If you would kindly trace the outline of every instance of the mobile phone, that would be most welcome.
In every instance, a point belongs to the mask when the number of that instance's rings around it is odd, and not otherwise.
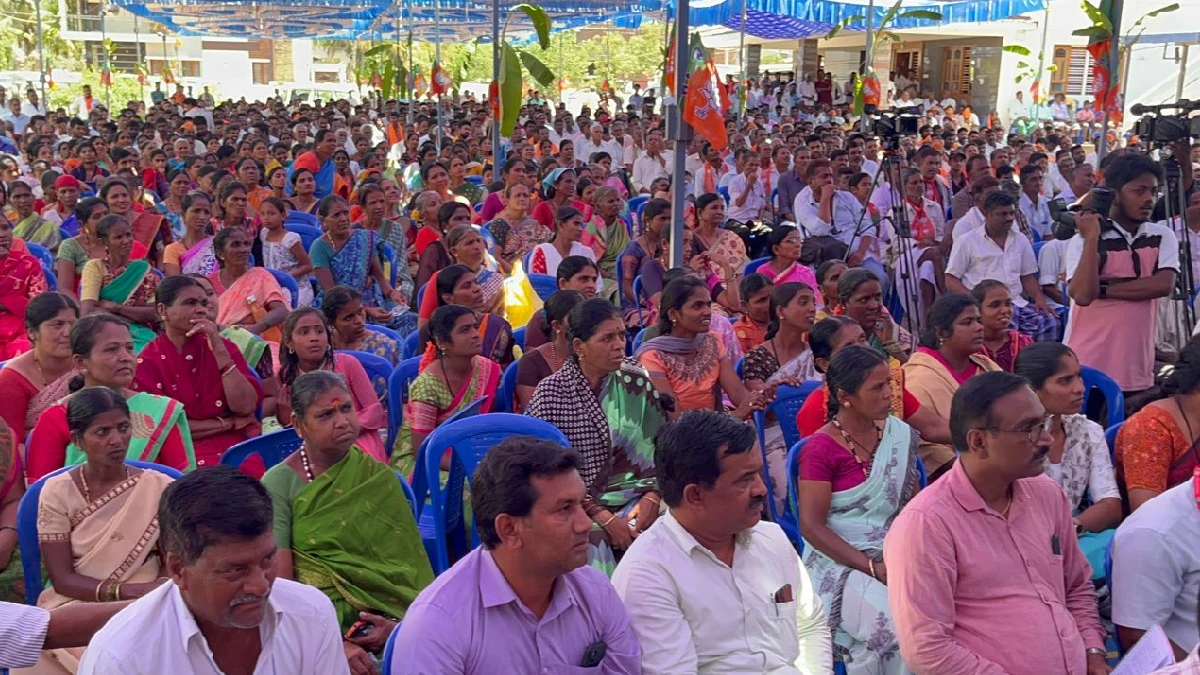
[[[347,639],[358,639],[367,637],[374,631],[374,625],[367,621],[363,620],[359,620],[349,628],[344,637]]]

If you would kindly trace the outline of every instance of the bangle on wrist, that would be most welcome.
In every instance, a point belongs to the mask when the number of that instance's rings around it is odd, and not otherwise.
[[[616,520],[617,516],[614,514],[610,514],[610,517],[604,522],[599,525],[603,529]]]
[[[0,526],[0,532],[2,532],[6,530],[10,530],[14,532],[15,533],[19,532],[18,531],[15,527],[11,526]]]
[[[868,564],[869,574],[878,581],[878,577],[876,571],[873,560],[868,557]]]

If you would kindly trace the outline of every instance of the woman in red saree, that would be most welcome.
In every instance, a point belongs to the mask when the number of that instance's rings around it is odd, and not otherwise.
[[[25,313],[25,328],[32,341],[32,350],[9,360],[0,369],[0,416],[13,432],[19,450],[24,445],[28,431],[33,429],[42,413],[68,394],[68,381],[76,372],[70,345],[70,330],[79,317],[79,307],[68,295],[48,292],[40,294],[30,301]]]
[[[13,224],[6,218],[0,217],[0,360],[7,360],[30,350],[32,346],[26,334],[24,323],[25,309],[31,299],[38,294],[47,290],[47,284],[39,260],[28,253],[14,250]]]
[[[197,468],[218,464],[222,453],[230,447],[260,433],[260,425],[254,413],[263,400],[263,389],[256,376],[250,370],[236,345],[220,336],[218,327],[210,319],[206,292],[194,278],[182,276],[166,278],[157,290],[157,309],[163,321],[164,333],[148,344],[139,356],[134,389],[169,396],[184,404],[191,432]]]

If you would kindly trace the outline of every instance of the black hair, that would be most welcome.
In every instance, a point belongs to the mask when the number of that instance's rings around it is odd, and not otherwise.
[[[358,290],[346,285],[337,285],[325,292],[321,308],[327,323],[331,325],[336,321],[337,317],[344,308],[354,302],[363,302],[363,295]]]
[[[207,203],[211,206],[212,200],[207,194],[200,191],[193,191],[185,195],[181,201],[181,213],[185,213],[187,211],[198,201],[203,201]]]
[[[662,426],[654,438],[654,460],[662,500],[673,508],[682,505],[684,490],[693,483],[703,489],[711,489],[721,474],[720,461],[724,447],[724,455],[741,454],[752,450],[755,443],[754,428],[729,415],[711,410],[692,410],[684,413],[675,421]]]
[[[348,202],[342,197],[336,194],[332,194],[322,198],[318,205],[318,215],[320,218],[324,218],[329,215],[329,213],[333,206],[339,203],[343,204],[349,207]]]
[[[7,185],[6,192],[9,198],[11,198],[14,191],[22,189],[29,191],[32,196],[32,187],[26,183],[18,180],[10,183]]]
[[[569,314],[568,321],[568,339],[572,342],[577,339],[586,342],[594,336],[599,328],[604,322],[615,319],[621,319],[620,310],[610,302],[601,298],[593,298],[574,305]],[[572,358],[576,357],[572,349]]]
[[[551,327],[553,322],[562,320],[572,313],[573,308],[585,300],[585,296],[579,291],[563,289],[551,294],[546,300],[542,311],[547,328]]]
[[[87,223],[96,207],[102,205],[108,208],[104,200],[97,197],[88,197],[80,199],[77,203],[74,210],[74,214],[82,227]]]
[[[826,260],[816,267],[815,274],[819,285],[823,285],[826,281],[828,275],[834,267],[840,264],[848,267],[847,263],[841,259],[834,258]]]
[[[444,268],[437,273],[435,291],[436,289],[436,298],[439,305],[448,303],[443,298],[444,295],[453,295],[454,288],[462,276],[473,271],[465,265],[459,264],[455,264]]]
[[[960,452],[968,451],[967,433],[973,429],[982,429],[992,427],[991,410],[995,402],[1029,383],[1024,377],[1003,371],[994,371],[980,374],[970,378],[957,389],[952,398],[950,414],[950,430],[953,447]]]
[[[787,282],[775,286],[771,293],[770,302],[770,321],[765,336],[765,340],[771,340],[778,334],[781,324],[778,312],[792,302],[798,294],[805,290],[815,292],[809,285],[801,282]]]
[[[96,339],[104,325],[108,324],[122,326],[128,330],[129,324],[126,320],[118,316],[105,312],[99,312],[85,316],[74,323],[70,332],[70,344],[72,355],[84,358],[89,357],[96,344]],[[83,388],[85,383],[83,374],[75,374],[68,382],[68,391],[73,393]]]
[[[454,215],[458,210],[463,208],[470,209],[467,205],[456,201],[449,201],[444,203],[439,207],[437,215],[438,224],[444,226],[449,224]],[[414,204],[419,199],[420,195],[425,193],[420,193],[414,200]]]
[[[267,197],[262,199],[260,203],[259,210],[261,211],[262,205],[268,204],[273,206],[278,211],[286,218],[289,210],[285,201],[276,197]]]
[[[129,411],[128,404],[124,396],[108,387],[94,386],[80,389],[69,398],[66,410],[67,426],[73,436],[80,436],[84,434],[98,415],[114,410],[119,410],[129,417]]]
[[[558,232],[558,226],[559,224],[576,217],[582,218],[582,213],[574,207],[569,205],[560,206],[555,215],[554,230],[556,236]]]
[[[168,485],[161,495],[158,510],[161,546],[165,552],[178,556],[185,565],[192,566],[210,548],[231,541],[248,542],[272,531],[274,516],[271,498],[262,483],[230,466],[218,465],[190,473]]]
[[[827,361],[833,357],[833,341],[836,336],[845,326],[858,325],[858,322],[847,316],[835,315],[816,322],[808,334],[809,347],[812,352],[815,367],[819,371],[824,371],[815,363],[817,359],[823,359]]]
[[[39,294],[30,300],[26,307],[24,315],[24,323],[27,331],[34,332],[43,324],[54,319],[63,310],[72,309],[77,320],[80,313],[79,307],[73,298],[61,293],[48,291]]]
[[[109,232],[115,227],[121,225],[128,226],[129,224],[125,217],[119,215],[111,214],[106,216],[97,224],[96,233],[98,238],[102,240],[108,240]]]
[[[1063,343],[1057,342],[1035,342],[1020,350],[1014,363],[1013,372],[1029,381],[1032,387],[1036,390],[1043,388],[1045,382],[1057,372],[1062,359],[1067,356],[1074,356],[1073,351]]]
[[[824,378],[828,387],[827,406],[827,419],[831,419],[837,414],[840,404],[837,395],[840,391],[853,394],[858,392],[871,369],[887,363],[887,356],[876,350],[864,345],[849,345],[832,356]]]
[[[318,370],[299,375],[291,383],[289,390],[291,411],[295,417],[303,418],[307,411],[319,397],[332,390],[336,389],[349,394],[348,386],[343,376],[333,372],[322,370]]]
[[[969,306],[978,308],[978,304],[973,296],[963,293],[948,293],[935,300],[928,312],[925,326],[921,333],[919,342],[920,346],[935,350],[939,349],[941,340],[947,335],[952,334],[954,323]]]
[[[106,203],[109,196],[109,193],[114,186],[119,186],[124,187],[127,191],[131,191],[128,185],[124,180],[114,177],[105,182],[99,189],[99,195]]]
[[[837,295],[837,299],[838,303],[845,305],[862,284],[873,282],[880,283],[879,277],[869,270],[865,268],[851,268],[846,271],[839,277]]]
[[[321,321],[326,330],[327,344],[326,352],[318,369],[323,370],[333,367],[335,361],[330,324],[326,321],[322,312],[314,307],[301,307],[287,314],[282,326],[282,339],[279,355],[280,364],[278,374],[278,379],[281,387],[289,387],[300,374],[300,364],[299,359],[294,350],[288,344],[299,320],[310,315],[318,317]]]
[[[436,308],[429,319],[428,328],[430,339],[434,343],[439,342],[452,343],[454,325],[463,316],[470,315],[474,316],[475,312],[470,308],[455,304],[447,304]]]
[[[155,292],[155,303],[170,306],[174,303],[180,292],[187,288],[196,287],[200,287],[199,282],[190,276],[186,275],[175,276],[167,277],[161,281]]]
[[[695,205],[695,212],[697,215],[712,203],[719,199],[724,199],[718,193],[706,193],[697,198]]]
[[[644,223],[664,213],[669,213],[672,207],[671,201],[661,198],[652,198],[645,203],[642,218],[643,228]]]
[[[218,198],[219,205],[223,214],[225,201],[231,197],[235,192],[240,191],[248,193],[246,185],[236,180],[224,183],[221,187]]]
[[[1168,396],[1193,393],[1200,389],[1200,339],[1191,339],[1180,352],[1179,358],[1175,366],[1162,385],[1162,393]]]
[[[588,267],[592,267],[599,275],[599,269],[596,263],[585,256],[579,255],[566,256],[560,263],[556,272],[556,280],[559,282],[567,282],[580,272]]]
[[[384,194],[382,186],[377,181],[366,181],[358,187],[357,202],[359,206],[365,208],[368,198],[372,193],[377,192]]]
[[[1146,174],[1153,174],[1161,184],[1163,177],[1161,166],[1147,156],[1137,152],[1125,152],[1105,157],[1107,166],[1103,168],[1103,173],[1105,186],[1114,191],[1119,191],[1128,183]]]
[[[691,296],[699,289],[707,289],[707,284],[699,278],[690,275],[678,278],[666,283],[661,295],[657,327],[659,336],[665,336],[670,334],[673,324],[669,315],[669,310],[681,310]]]
[[[970,294],[981,308],[985,300],[988,293],[995,288],[1004,288],[1007,290],[1007,285],[1000,281],[993,279],[985,279],[980,282],[971,290]]]
[[[764,290],[773,288],[774,284],[772,280],[760,273],[754,272],[744,276],[739,285],[739,294],[743,302],[747,300],[752,296]]]
[[[1015,207],[1017,201],[1010,195],[1002,191],[990,192],[985,199],[981,210],[985,213],[990,212],[995,209],[1007,206],[1011,207]]]
[[[472,513],[484,549],[493,550],[501,541],[495,527],[496,520],[502,513],[519,519],[530,514],[539,496],[531,481],[532,477],[553,478],[571,471],[578,471],[583,461],[577,453],[552,441],[524,436],[515,436],[504,440],[490,449],[479,463],[471,480],[470,489]]]
[[[774,247],[779,246],[788,235],[798,231],[797,227],[790,225],[778,225],[768,234],[768,249],[773,259],[775,256]]]

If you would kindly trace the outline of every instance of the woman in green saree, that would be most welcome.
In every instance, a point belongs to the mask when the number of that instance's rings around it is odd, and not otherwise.
[[[593,216],[587,224],[581,237],[580,242],[594,251],[605,285],[601,293],[610,299],[615,297],[616,285],[616,267],[618,258],[630,241],[629,232],[624,221],[619,218],[624,205],[617,190],[611,187],[604,186],[595,191]]]
[[[567,317],[571,354],[558,371],[544,378],[535,390],[526,414],[549,422],[561,430],[583,458],[582,477],[589,490],[582,504],[593,522],[589,563],[611,576],[620,554],[657,519],[661,499],[654,474],[653,441],[660,426],[668,419],[647,372],[641,366],[625,358],[625,326],[618,308],[605,300],[596,298],[577,304]]]
[[[893,519],[918,491],[918,435],[898,417],[892,416],[892,386],[887,356],[864,345],[851,345],[833,356],[826,373],[832,419],[808,439],[799,460],[799,523],[805,539],[804,562],[828,612],[835,659],[843,662],[849,675],[905,675],[909,672],[902,661],[886,588],[888,573],[882,558],[884,540]]]
[[[14,224],[14,236],[30,243],[39,245],[53,252],[56,251],[62,240],[59,227],[56,223],[45,219],[34,209],[35,200],[31,187],[22,181],[16,181],[8,185],[9,202],[15,213]]]
[[[342,630],[350,629],[364,611],[371,614],[375,629],[366,638],[343,642],[346,655],[353,665],[365,658],[364,651],[380,652],[390,631],[388,624],[401,619],[420,591],[433,582],[433,574],[410,507],[395,471],[363,454],[354,443],[360,432],[352,397],[341,377],[329,371],[315,371],[298,376],[291,384],[291,406],[295,428],[303,441],[302,447],[265,473],[262,482],[270,494],[274,508],[274,531],[279,551],[276,558],[277,574],[321,589],[334,604]]]
[[[97,234],[107,251],[106,257],[89,260],[84,266],[81,275],[81,312],[84,316],[100,311],[106,311],[126,319],[134,339],[135,353],[140,353],[147,343],[157,337],[158,316],[154,301],[154,294],[161,278],[146,259],[130,260],[134,240],[131,227],[123,216],[110,215],[101,220],[97,228]]]

